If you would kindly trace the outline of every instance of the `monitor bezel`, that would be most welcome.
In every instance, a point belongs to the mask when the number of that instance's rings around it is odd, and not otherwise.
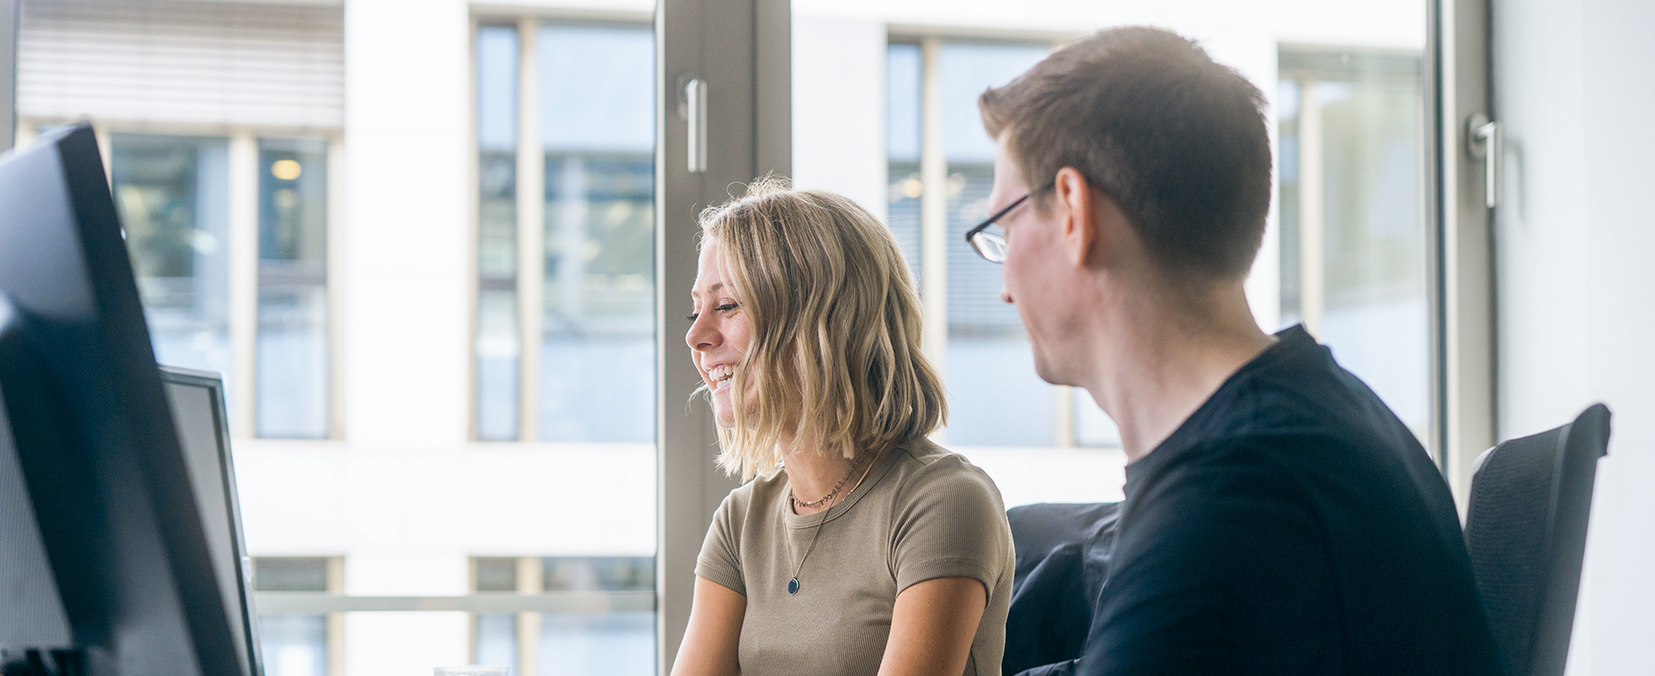
[[[247,640],[247,652],[251,674],[256,676],[264,673],[254,596],[252,560],[246,546],[239,502],[227,408],[222,378],[218,373],[158,364],[163,384],[176,384],[199,387],[206,389],[212,404],[220,470],[219,478],[224,488],[229,510],[229,521],[238,564],[237,588],[242,602],[242,622]]]

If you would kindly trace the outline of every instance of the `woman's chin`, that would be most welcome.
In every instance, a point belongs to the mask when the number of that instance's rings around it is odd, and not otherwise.
[[[714,421],[717,426],[722,429],[730,429],[734,427],[733,414],[725,402],[714,402]]]

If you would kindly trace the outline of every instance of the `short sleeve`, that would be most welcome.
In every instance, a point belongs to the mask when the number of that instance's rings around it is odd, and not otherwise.
[[[712,581],[745,596],[745,585],[741,569],[738,543],[740,539],[737,525],[741,520],[736,513],[740,507],[733,492],[724,499],[715,513],[699,554],[695,571],[696,576]]]
[[[915,473],[899,494],[893,511],[891,561],[899,592],[919,582],[945,577],[969,577],[979,580],[992,595],[1002,577],[1011,574],[1012,556],[1010,530],[999,491],[985,474],[961,460],[950,458],[928,466]]]

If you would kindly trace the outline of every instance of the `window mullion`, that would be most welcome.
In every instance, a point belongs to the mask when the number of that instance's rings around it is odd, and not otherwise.
[[[539,366],[541,357],[545,258],[544,229],[545,188],[544,175],[545,164],[539,125],[540,113],[538,64],[536,43],[540,21],[527,17],[519,25],[520,45],[518,101],[517,187],[516,191],[518,260],[517,281],[521,338],[519,389],[519,439],[526,441],[538,440]]]
[[[249,132],[237,132],[231,136],[228,149],[229,269],[229,329],[233,368],[232,398],[228,401],[232,432],[238,437],[252,437],[254,428],[258,294],[259,251],[258,242],[258,150],[256,138]]]
[[[939,373],[945,373],[948,337],[947,198],[947,168],[943,137],[943,115],[942,88],[939,69],[941,39],[931,36],[921,41],[922,78],[921,97],[921,180],[922,184],[921,225],[923,333],[925,354]],[[945,428],[932,435],[938,441],[944,441],[946,432]]]
[[[343,249],[345,224],[344,201],[345,151],[343,137],[335,136],[329,140],[327,147],[327,172],[326,224],[327,338],[326,357],[328,361],[329,439],[344,439],[344,394],[345,382],[342,356],[345,337],[344,321],[346,316],[344,309],[345,289],[341,282],[345,279]]]
[[[1062,448],[1072,448],[1077,445],[1076,436],[1076,418],[1074,414],[1075,387],[1060,385],[1053,387],[1055,403],[1054,416],[1054,446]]]
[[[541,631],[542,615],[538,612],[518,612],[517,617],[517,674],[533,674],[538,672],[538,650]],[[544,576],[541,557],[518,557],[517,562],[517,573],[518,593],[526,595],[538,595],[544,592],[543,585]]]
[[[1321,106],[1315,95],[1313,79],[1300,80],[1299,152],[1299,223],[1300,317],[1307,331],[1319,337],[1325,305],[1324,188],[1324,138]]]

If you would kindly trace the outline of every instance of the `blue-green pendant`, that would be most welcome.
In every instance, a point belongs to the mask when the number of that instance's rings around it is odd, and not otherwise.
[[[788,593],[791,595],[796,595],[799,590],[799,582],[796,578],[792,578],[788,584]]]

